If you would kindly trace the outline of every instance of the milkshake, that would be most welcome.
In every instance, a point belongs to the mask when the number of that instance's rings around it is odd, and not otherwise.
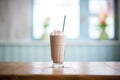
[[[50,38],[51,52],[51,58],[53,62],[53,67],[57,66],[56,65],[60,67],[63,67],[64,55],[65,39],[65,35],[60,31],[56,29],[56,31],[55,29],[52,33],[51,31]]]

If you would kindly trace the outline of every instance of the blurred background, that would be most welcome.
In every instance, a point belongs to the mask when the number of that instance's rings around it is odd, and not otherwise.
[[[0,0],[0,61],[3,62],[30,62],[47,61],[51,61],[51,56],[49,39],[49,35],[54,29],[58,29],[62,30],[63,22],[64,15],[66,15],[65,29],[64,32],[66,35],[65,57],[65,61],[119,61],[120,59],[120,23],[119,25],[120,19],[120,14],[119,16],[120,10],[120,1],[118,0]]]

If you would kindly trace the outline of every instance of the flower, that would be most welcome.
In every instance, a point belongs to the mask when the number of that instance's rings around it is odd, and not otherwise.
[[[41,37],[41,40],[48,40],[48,34],[47,30],[49,26],[49,24],[50,18],[48,17],[46,17],[44,22],[43,25],[43,29],[44,29],[43,33]]]
[[[105,11],[103,12],[101,12],[98,17],[101,25],[102,25],[106,24],[106,20],[108,16],[107,12]]]
[[[100,37],[99,39],[102,40],[107,40],[108,38],[108,34],[107,36],[106,29],[107,25],[106,20],[108,16],[107,12],[105,11],[101,11],[101,12],[98,17],[99,21],[99,26],[101,30]]]
[[[43,25],[44,29],[47,29],[49,25],[50,18],[48,16],[47,18],[46,16],[45,21]]]
[[[107,11],[101,11],[99,15],[98,14],[99,23],[99,27],[100,25],[101,29],[105,29],[106,26],[107,28],[106,18],[107,20],[108,15]]]

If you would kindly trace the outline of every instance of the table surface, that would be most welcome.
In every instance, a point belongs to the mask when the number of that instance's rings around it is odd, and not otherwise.
[[[120,62],[64,62],[64,68],[52,68],[51,65],[52,67],[52,62],[30,62],[32,63],[24,62],[0,62],[0,77],[7,76],[25,76],[23,77],[28,76],[26,77],[31,76],[47,76],[45,75],[50,76],[65,76],[63,77],[68,76],[80,76],[84,77],[89,76],[89,78],[91,80],[92,80],[92,77],[91,76],[98,76],[102,77],[100,76],[107,78],[105,77],[110,77],[110,80],[114,79],[115,77],[115,80],[120,80]],[[99,80],[102,78],[98,79],[97,78],[94,80]],[[2,78],[0,79],[1,80],[2,80]],[[91,77],[91,79],[90,78]]]

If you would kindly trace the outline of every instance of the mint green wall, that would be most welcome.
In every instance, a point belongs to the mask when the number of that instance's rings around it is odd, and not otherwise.
[[[86,46],[88,45],[67,45],[65,49],[65,61],[120,61],[120,46],[118,45],[90,45]],[[14,45],[10,44],[8,45],[0,45],[0,61],[3,62],[9,62],[13,61],[17,62],[21,61],[19,62],[32,62],[37,61],[35,62],[40,61],[51,61],[50,56],[51,56],[50,53],[50,47],[47,45],[31,45],[33,46],[29,45]]]

